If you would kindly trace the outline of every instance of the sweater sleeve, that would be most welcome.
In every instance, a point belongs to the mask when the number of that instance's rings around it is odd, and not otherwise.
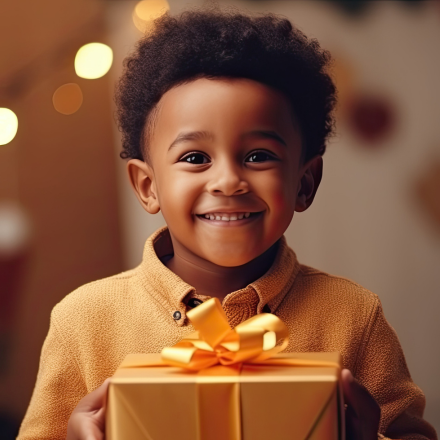
[[[57,328],[56,321],[56,307],[51,316],[50,328],[42,349],[38,374],[36,383],[28,409],[21,426],[17,440],[60,440],[66,438],[67,424],[73,410],[81,398],[87,394],[87,390],[76,361],[72,355]]]
[[[437,440],[437,436],[433,427],[423,419],[423,413],[425,406],[425,397],[420,388],[415,385],[411,378],[402,349],[395,331],[386,320],[378,298],[371,317],[370,326],[356,363],[354,375],[368,390],[376,400],[381,409],[381,416],[379,432],[379,438],[422,440]]]

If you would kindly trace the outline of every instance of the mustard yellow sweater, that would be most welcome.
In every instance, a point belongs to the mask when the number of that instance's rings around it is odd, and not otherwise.
[[[80,399],[110,377],[127,354],[145,352],[160,352],[163,347],[173,345],[186,334],[193,331],[186,318],[188,297],[197,297],[195,290],[162,264],[159,258],[172,252],[168,231],[165,227],[152,235],[146,242],[142,263],[133,270],[83,286],[66,297],[53,309],[49,332],[44,344],[35,389],[18,437],[19,440],[65,439],[68,418]],[[340,351],[344,364],[370,392],[380,405],[382,412],[379,437],[384,436],[395,439],[437,439],[435,431],[423,418],[425,401],[423,393],[412,381],[396,334],[384,317],[380,301],[377,296],[349,280],[333,276],[299,264],[294,253],[287,245],[283,237],[274,265],[264,276],[245,288],[228,295],[222,304],[232,327],[258,313],[269,310],[281,318],[290,330],[290,341],[287,352]]]

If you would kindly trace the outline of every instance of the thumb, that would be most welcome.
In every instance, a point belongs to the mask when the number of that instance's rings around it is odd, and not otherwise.
[[[377,432],[379,427],[380,415],[380,407],[365,387],[356,380],[348,369],[344,369],[341,373],[342,379],[342,385],[345,403],[347,404],[346,417],[347,439],[355,439],[359,438],[370,439],[377,439]]]
[[[348,369],[343,369],[341,374],[342,376],[342,386],[344,394],[345,402],[347,405],[352,407],[358,415],[362,415],[365,410],[370,413],[374,413],[380,417],[380,410],[378,405],[375,400],[364,386],[359,383]]]
[[[80,405],[82,411],[86,412],[91,411],[95,411],[105,407],[107,395],[108,387],[109,387],[110,379],[108,378],[96,389],[84,397],[81,401]]]
[[[357,404],[356,399],[353,394],[357,393],[352,389],[355,385],[355,379],[352,374],[350,370],[344,368],[341,373],[342,379],[342,385],[345,403],[353,409],[357,409]]]

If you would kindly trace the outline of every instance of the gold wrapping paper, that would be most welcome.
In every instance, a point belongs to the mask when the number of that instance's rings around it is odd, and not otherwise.
[[[339,376],[340,372],[340,356],[336,353],[291,354],[287,355],[278,354],[288,345],[288,330],[282,321],[273,314],[259,314],[231,329],[218,299],[212,298],[186,314],[196,331],[184,338],[172,347],[165,347],[160,355],[131,354],[126,358],[114,376],[110,384],[106,426],[106,440],[168,440],[176,438],[194,440],[344,440],[344,425]]]
[[[241,364],[229,366],[218,365],[198,371],[191,371],[163,365],[160,355],[150,354],[128,355],[111,380],[109,390],[106,425],[106,440],[313,440],[344,440],[344,412],[339,378],[340,370],[335,364],[340,364],[339,354],[335,353],[276,354],[272,364]],[[320,363],[333,366],[315,366]]]

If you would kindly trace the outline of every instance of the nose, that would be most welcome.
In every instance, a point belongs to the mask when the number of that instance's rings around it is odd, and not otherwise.
[[[246,180],[242,177],[239,169],[233,164],[219,164],[212,178],[207,185],[208,192],[213,195],[223,195],[228,196],[244,194],[249,192],[249,186]]]

